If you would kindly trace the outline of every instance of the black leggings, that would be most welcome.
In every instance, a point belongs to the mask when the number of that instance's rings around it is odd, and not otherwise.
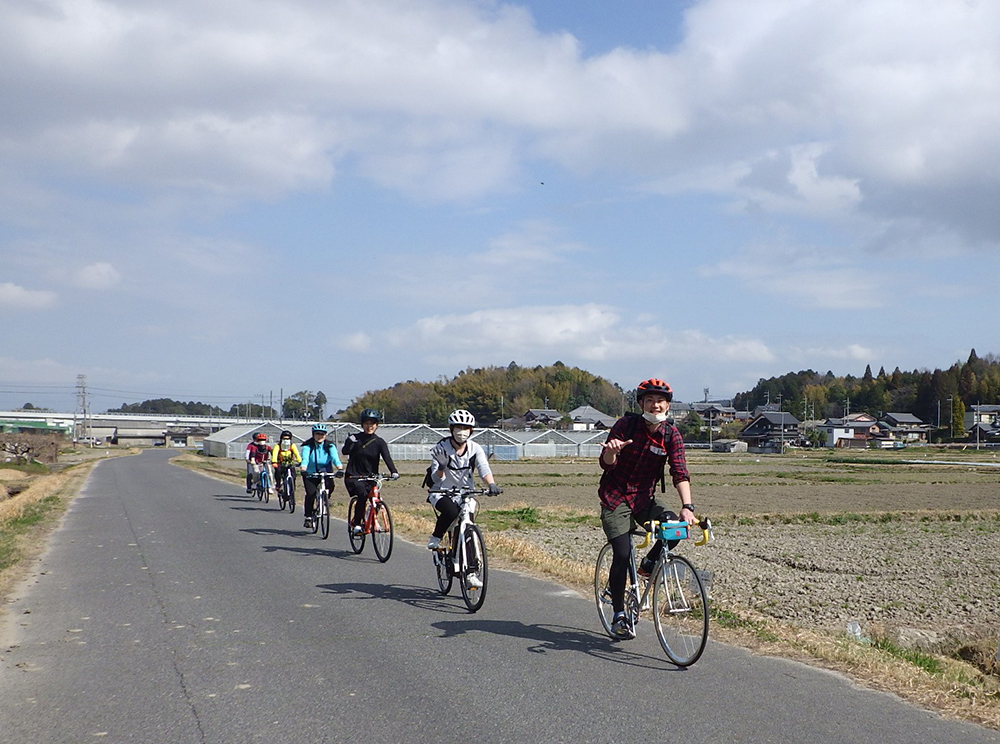
[[[345,476],[345,485],[350,497],[357,497],[355,509],[351,521],[353,525],[361,525],[364,518],[367,501],[367,496],[370,491],[368,482],[360,482],[349,476]]]
[[[317,491],[319,490],[319,478],[317,477],[303,475],[303,482],[305,494],[304,507],[305,517],[309,518],[313,516]],[[326,474],[328,491],[332,493],[334,489],[333,475]]]
[[[444,496],[437,501],[435,507],[439,514],[436,523],[433,535],[439,539],[443,538],[448,527],[459,515],[460,508],[458,504],[451,498]]]

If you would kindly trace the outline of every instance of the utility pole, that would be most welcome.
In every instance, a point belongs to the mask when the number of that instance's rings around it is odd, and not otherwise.
[[[78,408],[81,413],[83,434],[84,437],[90,438],[89,405],[87,397],[86,382],[86,376],[82,374],[77,374],[77,388]],[[80,438],[80,434],[78,430],[74,430],[74,434],[78,442]]]
[[[953,396],[949,396],[948,398],[950,413],[950,438],[954,438],[954,413]]]

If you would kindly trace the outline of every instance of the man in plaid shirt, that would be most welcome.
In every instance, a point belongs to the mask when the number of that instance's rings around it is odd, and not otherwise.
[[[656,377],[638,384],[636,396],[643,415],[628,414],[616,422],[610,430],[599,461],[603,471],[598,492],[602,506],[601,513],[602,525],[614,552],[609,574],[609,585],[614,613],[612,632],[621,639],[632,638],[632,632],[624,614],[624,595],[631,545],[630,531],[634,526],[651,520],[678,520],[677,515],[656,501],[655,490],[668,466],[672,481],[681,501],[680,519],[691,524],[695,523],[688,472],[680,432],[666,420],[673,394],[670,385]],[[663,543],[658,540],[639,566],[639,574],[648,576],[663,548]]]

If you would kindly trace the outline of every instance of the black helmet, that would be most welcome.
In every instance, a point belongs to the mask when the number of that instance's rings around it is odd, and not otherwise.
[[[285,430],[280,433],[279,439],[291,439],[293,435],[291,431],[289,430]]]
[[[371,408],[365,408],[360,415],[360,422],[363,423],[368,420],[372,420],[379,424],[381,417],[379,411]]]

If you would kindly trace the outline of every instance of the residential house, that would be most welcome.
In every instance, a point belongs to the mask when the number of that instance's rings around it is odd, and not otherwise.
[[[881,431],[878,423],[872,415],[864,414],[852,414],[843,418],[828,418],[818,429],[824,432],[827,447],[867,447],[869,442],[878,437]]]
[[[572,424],[570,428],[575,431],[586,431],[594,429],[608,429],[615,423],[616,419],[588,405],[583,405],[571,411],[567,414],[572,420]]]
[[[523,416],[524,420],[529,427],[535,424],[541,424],[547,426],[552,426],[557,424],[563,419],[563,414],[556,410],[552,409],[529,409]]]
[[[780,411],[764,411],[740,432],[739,439],[746,442],[751,450],[757,452],[768,452],[781,451],[783,447],[800,439],[799,420],[791,413]]]
[[[879,424],[881,437],[897,442],[910,443],[927,442],[929,432],[931,427],[913,414],[891,412],[884,414]]]

